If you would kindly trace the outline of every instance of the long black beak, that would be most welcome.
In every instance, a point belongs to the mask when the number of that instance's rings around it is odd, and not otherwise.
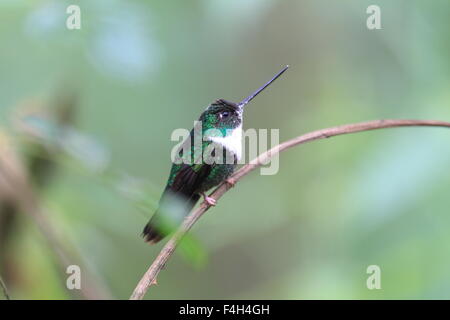
[[[266,88],[279,77],[289,68],[289,65],[287,65],[280,71],[269,81],[264,85],[257,90],[252,94],[243,100],[243,101],[238,104],[238,107],[241,109],[252,100],[261,92]]]

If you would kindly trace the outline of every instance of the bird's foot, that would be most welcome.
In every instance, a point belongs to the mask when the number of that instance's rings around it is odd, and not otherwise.
[[[236,179],[233,178],[229,178],[224,181],[232,188],[233,187],[234,187],[237,182]]]
[[[214,198],[208,196],[204,193],[202,193],[202,195],[204,199],[205,202],[210,206],[215,206],[217,202]]]

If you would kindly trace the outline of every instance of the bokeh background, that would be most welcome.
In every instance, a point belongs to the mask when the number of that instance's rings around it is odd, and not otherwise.
[[[450,120],[450,5],[447,0],[425,1],[370,1],[194,0],[190,1],[100,0],[1,0],[0,5],[0,117],[3,175],[13,173],[5,163],[11,162],[27,173],[38,208],[69,253],[68,263],[81,266],[84,289],[102,285],[107,296],[125,300],[162,246],[147,246],[139,235],[153,211],[170,169],[171,133],[176,128],[190,128],[208,103],[219,97],[239,102],[287,63],[292,68],[247,108],[244,126],[248,128],[280,129],[280,140],[330,126],[382,118],[409,118]],[[440,128],[400,128],[343,136],[298,147],[282,154],[278,175],[262,176],[256,171],[244,179],[198,222],[186,242],[159,276],[158,285],[150,290],[147,299],[389,299],[450,298],[450,131]],[[70,299],[87,297],[66,289],[64,268],[36,223],[36,216],[19,204],[25,193],[18,187],[12,195],[0,197],[0,273],[13,299]],[[81,6],[82,30],[66,29],[66,7],[72,3]],[[371,3],[381,6],[382,30],[368,30],[366,9]],[[381,269],[381,290],[367,290],[367,266],[378,265]]]

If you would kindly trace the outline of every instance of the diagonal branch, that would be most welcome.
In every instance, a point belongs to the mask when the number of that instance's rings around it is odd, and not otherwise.
[[[6,300],[10,300],[10,295],[9,297],[8,291],[5,284],[2,279],[0,275],[0,286],[2,289],[3,294]]]
[[[397,127],[414,126],[450,127],[450,122],[427,120],[376,120],[372,121],[350,124],[314,131],[297,137],[282,143],[263,153],[249,163],[243,166],[231,176],[232,182],[237,182],[249,173],[260,166],[265,164],[273,157],[277,155],[281,152],[298,145],[313,141],[340,135],[372,130]],[[149,287],[155,284],[158,275],[173,253],[182,238],[191,228],[196,222],[210,207],[207,203],[203,202],[197,209],[195,209],[186,217],[181,226],[164,247],[139,282],[130,298],[132,300],[139,300],[143,299]],[[221,183],[213,192],[210,196],[216,200],[222,197],[232,186],[230,183]]]

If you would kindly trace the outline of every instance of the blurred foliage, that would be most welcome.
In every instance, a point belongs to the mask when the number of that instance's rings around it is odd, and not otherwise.
[[[25,162],[37,151],[27,146],[17,122],[18,113],[39,134],[39,144],[56,165],[50,183],[37,187],[42,201],[59,215],[51,217],[68,243],[74,245],[98,276],[107,284],[115,298],[127,298],[161,246],[150,247],[138,236],[157,203],[170,169],[171,131],[177,128],[190,129],[202,110],[216,97],[240,101],[284,64],[291,64],[289,72],[247,108],[245,128],[279,128],[281,141],[314,129],[372,119],[397,118],[450,119],[450,82],[449,1],[376,1],[382,12],[382,30],[369,31],[366,27],[366,8],[372,1],[195,0],[191,1],[81,0],[82,30],[66,30],[66,8],[73,0],[4,0],[0,2],[0,125],[21,147]],[[182,251],[169,262],[148,298],[208,298],[303,299],[316,298],[367,299],[390,298],[450,298],[450,242],[449,187],[450,136],[447,129],[409,128],[363,133],[310,144],[282,154],[279,174],[272,176],[249,175],[195,226]],[[14,262],[16,278],[4,279],[13,298],[69,298],[67,290],[49,261],[51,253],[27,216],[18,215],[18,225],[9,241],[8,258]],[[49,118],[24,117],[20,110],[37,108],[53,112],[64,105],[65,93],[73,94],[77,108],[73,120],[62,129]],[[382,290],[366,289],[366,268],[374,263],[382,269]]]

